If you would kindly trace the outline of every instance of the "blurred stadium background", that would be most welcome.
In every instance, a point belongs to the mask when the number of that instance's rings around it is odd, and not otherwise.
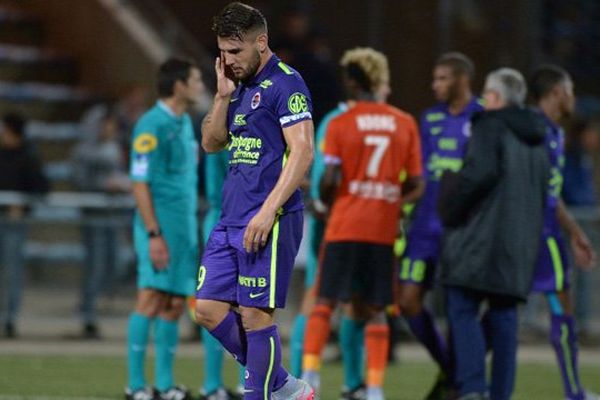
[[[212,17],[227,3],[221,0],[0,0],[0,115],[15,111],[27,118],[26,135],[37,151],[50,184],[50,193],[40,197],[0,191],[2,236],[15,227],[4,212],[10,205],[27,205],[28,212],[18,223],[29,228],[17,243],[3,240],[3,254],[17,247],[23,257],[24,301],[15,325],[16,340],[7,340],[5,326],[0,333],[0,398],[21,398],[7,395],[72,395],[108,397],[121,391],[125,378],[120,355],[124,353],[125,322],[135,294],[135,267],[129,227],[133,202],[127,192],[126,155],[130,130],[136,119],[155,98],[154,84],[156,68],[170,55],[182,55],[196,60],[203,70],[208,92],[196,111],[197,123],[209,105],[214,81],[213,72],[215,39],[210,29]],[[542,62],[554,62],[563,66],[573,75],[578,99],[577,112],[586,119],[600,113],[600,3],[596,0],[422,0],[347,0],[342,3],[333,0],[247,1],[262,10],[270,24],[270,39],[277,54],[303,74],[314,96],[317,119],[342,99],[336,66],[343,50],[360,45],[372,46],[388,55],[392,73],[392,103],[417,115],[433,101],[430,88],[431,65],[442,51],[462,50],[475,61],[477,73],[474,89],[479,90],[486,72],[503,65],[518,68],[526,74]],[[523,313],[522,339],[526,344],[521,356],[543,392],[545,379],[556,381],[556,393],[560,393],[551,347],[547,345],[545,303],[535,298]],[[600,272],[596,270],[576,281],[588,294],[576,304],[585,329],[582,339],[585,382],[600,377],[600,294]],[[76,357],[87,355],[86,362],[108,371],[94,390],[72,388],[61,391],[60,372],[64,366],[66,381],[85,382],[90,375],[78,375],[78,366],[68,368],[70,357],[59,359],[66,354]],[[573,209],[600,251],[600,216],[596,206]],[[405,361],[415,360],[421,374],[432,375],[418,347],[407,345],[408,337],[398,345],[400,365],[389,373],[401,373]],[[179,371],[197,387],[201,372],[193,372],[200,346],[193,339],[180,350],[188,355]],[[288,310],[282,314],[284,330],[296,311],[303,283],[301,254]],[[1,267],[1,297],[5,303],[10,289],[5,256]],[[51,376],[51,388],[27,384]],[[105,126],[106,109],[114,110],[113,125]],[[115,149],[123,156],[102,158],[101,152]],[[528,384],[520,373],[518,393],[522,396]],[[527,396],[518,398],[551,399],[551,395]],[[101,355],[114,357],[109,361],[97,361]],[[194,336],[189,322],[190,329],[182,330],[186,336]],[[85,249],[106,249],[90,255]],[[99,173],[111,179],[99,183]],[[411,386],[410,373],[402,382]],[[15,376],[30,376],[21,383]],[[541,369],[530,366],[542,363]]]

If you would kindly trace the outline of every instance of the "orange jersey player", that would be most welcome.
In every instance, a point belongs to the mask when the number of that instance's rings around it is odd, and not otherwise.
[[[325,236],[327,242],[357,241],[377,244],[392,245],[397,237],[402,191],[400,176],[405,171],[411,177],[420,177],[422,172],[420,145],[417,124],[412,116],[390,105],[369,101],[358,101],[355,106],[333,120],[330,125],[325,142],[325,163],[338,166],[340,170],[341,182],[337,190]]]
[[[382,79],[390,76],[385,55],[371,49],[359,48],[346,52],[341,62],[352,107],[332,120],[327,130],[324,149],[325,171],[321,180],[320,194],[323,201],[331,205],[330,216],[326,230],[324,253],[319,278],[317,303],[310,316],[306,331],[303,363],[304,377],[316,390],[320,384],[320,356],[330,331],[330,316],[337,302],[350,304],[351,317],[365,325],[366,373],[366,399],[371,400],[383,400],[383,379],[389,347],[389,329],[385,319],[384,307],[393,302],[395,275],[393,246],[399,225],[402,200],[413,202],[423,190],[420,143],[418,129],[413,117],[391,106],[377,102],[376,91]],[[360,398],[349,393],[347,399]],[[402,182],[400,176],[404,174],[409,177]]]

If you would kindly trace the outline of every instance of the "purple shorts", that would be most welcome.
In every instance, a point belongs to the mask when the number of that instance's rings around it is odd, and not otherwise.
[[[400,281],[406,283],[412,283],[430,287],[433,283],[441,249],[441,243],[442,233],[415,231],[411,231],[407,236],[407,245],[400,267]]]
[[[258,308],[285,308],[287,292],[295,260],[302,237],[303,227],[303,211],[297,211],[279,216],[276,220],[267,244],[256,253],[247,253],[243,246],[244,227],[223,226],[220,222],[215,226],[207,242],[198,275],[198,283],[196,291],[196,298],[222,301],[236,303],[242,306]]]
[[[540,252],[534,276],[532,287],[532,292],[560,292],[570,288],[570,280],[569,278],[570,266],[566,247],[560,231],[555,231],[542,234],[542,242],[540,246]]]

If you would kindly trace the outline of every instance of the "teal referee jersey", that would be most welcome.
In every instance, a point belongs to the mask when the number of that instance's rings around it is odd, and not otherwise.
[[[158,101],[156,105],[146,112],[138,121],[133,132],[131,155],[130,176],[134,182],[146,182],[149,187],[156,216],[169,250],[169,266],[163,270],[155,270],[150,259],[149,250],[149,240],[145,226],[137,210],[134,222],[134,240],[138,261],[138,287],[155,289],[176,295],[187,296],[194,293],[198,258],[197,199],[197,179],[198,145],[195,139],[191,119],[187,113],[180,116],[175,115],[165,103]]]

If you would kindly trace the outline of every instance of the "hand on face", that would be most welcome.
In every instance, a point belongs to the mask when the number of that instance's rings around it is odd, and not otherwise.
[[[217,94],[222,97],[230,97],[235,90],[235,84],[228,73],[227,73],[229,68],[226,66],[225,59],[223,52],[221,52],[221,56],[216,58],[215,67],[217,78]]]

